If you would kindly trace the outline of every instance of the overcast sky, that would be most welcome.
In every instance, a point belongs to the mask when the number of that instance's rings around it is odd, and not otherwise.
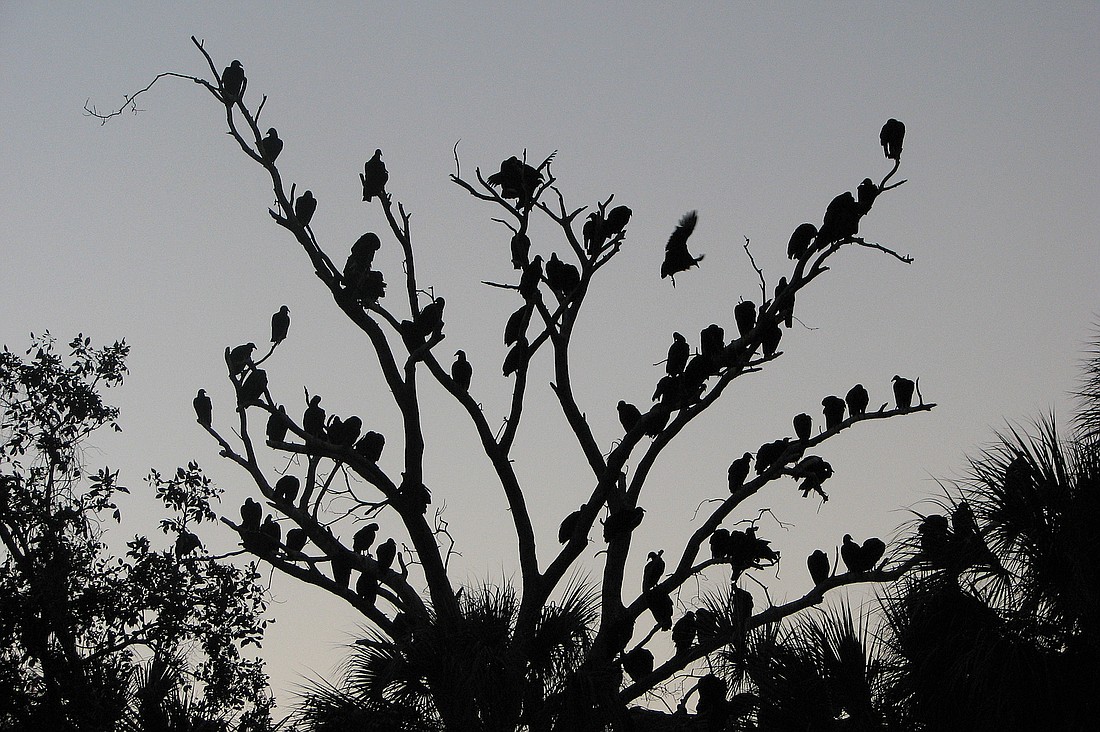
[[[789,481],[778,483],[750,507],[770,506],[791,530],[764,521],[761,532],[785,554],[778,580],[767,572],[776,602],[809,588],[803,558],[816,546],[832,550],[843,534],[887,536],[990,440],[993,429],[1052,411],[1068,417],[1081,357],[1097,330],[1100,8],[1095,2],[1047,4],[977,3],[418,3],[48,3],[0,2],[0,166],[3,190],[0,341],[15,350],[47,328],[62,340],[82,332],[101,342],[125,337],[133,347],[129,382],[111,396],[122,408],[123,435],[97,437],[88,461],[118,466],[136,490],[149,467],[167,469],[197,458],[227,491],[225,511],[234,516],[247,484],[194,421],[190,401],[199,386],[213,394],[216,421],[228,428],[232,396],[221,355],[225,345],[267,341],[270,313],[287,303],[294,319],[289,338],[267,366],[275,397],[299,411],[303,386],[322,394],[331,413],[357,413],[397,443],[397,418],[365,340],[341,317],[296,244],[265,213],[272,199],[268,179],[224,133],[224,112],[202,88],[182,80],[164,80],[138,100],[141,111],[101,125],[81,112],[86,100],[106,111],[162,71],[208,74],[188,36],[202,37],[220,69],[238,57],[246,69],[251,108],[267,93],[261,126],[276,126],[286,145],[279,162],[284,179],[313,190],[320,203],[312,230],[338,265],[360,233],[385,228],[380,208],[362,203],[357,173],[376,147],[384,151],[391,193],[411,211],[421,284],[448,299],[441,360],[463,347],[474,365],[473,391],[495,424],[503,417],[509,381],[500,377],[503,324],[518,298],[479,282],[511,279],[507,230],[489,220],[499,212],[449,183],[456,141],[466,175],[526,150],[537,161],[557,149],[553,170],[569,205],[590,206],[612,194],[635,211],[622,254],[599,275],[574,342],[577,396],[604,446],[617,437],[616,400],[646,403],[674,329],[693,340],[712,321],[735,333],[731,310],[740,297],[759,300],[758,284],[742,247],[746,236],[770,284],[789,271],[784,248],[795,225],[819,219],[833,196],[890,170],[878,144],[879,127],[891,116],[907,124],[900,187],[879,199],[860,233],[915,259],[911,266],[867,249],[843,250],[798,301],[799,326],[783,338],[784,358],[737,384],[666,453],[640,503],[650,511],[635,540],[638,572],[648,547],[678,555],[700,500],[723,495],[729,459],[791,432],[791,416],[805,410],[820,420],[820,399],[863,382],[875,406],[888,400],[894,373],[917,379],[934,412],[860,425],[827,443],[821,454],[835,466],[828,504],[802,499]],[[460,581],[496,581],[516,575],[511,522],[460,410],[426,382],[428,485],[443,502],[461,554],[451,565]],[[548,364],[541,357],[531,379],[532,399],[515,453],[547,560],[559,520],[589,494],[591,483],[550,397]],[[357,618],[316,591],[274,579],[274,626],[263,649],[282,699],[306,674],[329,674],[356,629]],[[691,247],[707,259],[672,285],[658,276],[665,241],[680,215],[700,212]],[[391,284],[390,307],[399,307],[400,256],[385,234],[378,264]],[[564,246],[544,220],[532,236],[543,255]],[[599,570],[598,539],[585,556],[589,571]],[[231,546],[227,532],[213,530],[207,544]],[[382,516],[382,535],[399,534],[393,516]],[[398,472],[395,449],[382,464]]]

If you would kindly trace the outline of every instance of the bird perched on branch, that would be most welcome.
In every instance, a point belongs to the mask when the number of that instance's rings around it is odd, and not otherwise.
[[[692,257],[687,248],[687,240],[693,232],[697,223],[697,211],[690,211],[681,218],[670,237],[665,248],[665,254],[661,269],[661,278],[670,277],[674,287],[675,285],[674,275],[697,265],[706,256]]]
[[[280,478],[276,483],[274,487],[274,491],[276,498],[292,504],[297,496],[301,485],[300,481],[296,476],[288,474]]]
[[[580,274],[577,268],[570,263],[564,262],[558,258],[555,251],[546,263],[545,270],[547,281],[552,291],[558,296],[559,300],[564,300],[580,285]]]
[[[353,450],[364,458],[368,462],[376,463],[380,457],[385,445],[385,439],[383,435],[374,431],[368,431],[355,445]]]
[[[456,385],[461,391],[468,392],[472,378],[472,366],[468,360],[463,349],[456,351],[456,358],[451,367],[451,376]]]
[[[308,540],[308,536],[303,528],[293,528],[287,532],[285,544],[286,551],[290,554],[297,554],[303,550]]]
[[[770,321],[764,328],[760,336],[762,349],[764,356],[769,357],[774,356],[777,351],[784,332],[776,321]]]
[[[372,522],[358,530],[353,536],[353,551],[360,553],[364,553],[368,552],[376,537],[380,525]]]
[[[242,409],[246,407],[260,404],[260,399],[264,394],[267,388],[268,382],[268,378],[266,373],[263,369],[253,368],[237,391],[238,407]]]
[[[239,345],[231,349],[227,347],[225,353],[225,359],[231,376],[237,376],[244,372],[246,368],[252,366],[252,354],[256,347],[254,343],[250,342],[245,344]]]
[[[854,236],[858,233],[858,228],[861,210],[851,192],[845,192],[835,197],[828,206],[824,215],[823,223],[818,232],[815,247],[824,247]]]
[[[822,550],[818,549],[809,555],[807,562],[808,569],[815,586],[819,585],[828,579],[830,571],[830,561],[827,555]]]
[[[859,573],[871,571],[885,553],[885,543],[876,537],[869,538],[863,542],[862,546],[853,541],[851,535],[845,534],[843,538],[843,543],[841,549],[841,557],[850,572]]]
[[[445,299],[441,296],[436,298],[422,309],[415,321],[416,328],[421,336],[431,339],[440,333],[444,324],[443,319],[443,313],[445,305]]]
[[[193,400],[193,405],[196,415],[198,423],[205,427],[210,427],[212,420],[212,404],[211,400],[204,389],[199,389],[196,396]]]
[[[731,493],[742,487],[749,474],[752,457],[751,453],[745,452],[742,457],[734,460],[728,468],[728,486]]]
[[[543,266],[543,261],[540,255],[536,255],[523,269],[518,287],[520,293],[524,300],[529,303],[539,298],[539,292],[538,285],[542,278]]]
[[[255,531],[259,530],[262,513],[262,509],[261,505],[250,497],[247,497],[240,509],[240,513],[242,518],[242,529],[247,530]]]
[[[672,638],[677,654],[683,653],[693,645],[696,635],[696,619],[694,611],[687,611],[674,625],[672,629]]]
[[[900,158],[905,131],[905,125],[897,119],[891,118],[882,127],[880,133],[880,142],[883,148],[885,158],[900,161]]]
[[[854,417],[864,415],[869,403],[869,395],[865,387],[861,384],[856,384],[846,394],[845,399],[848,409],[849,415]]]
[[[388,180],[388,172],[384,163],[381,159],[381,149],[376,149],[374,156],[365,163],[364,170],[360,175],[363,189],[363,201],[371,202],[374,197],[383,198],[385,194],[384,188]]]
[[[673,332],[673,342],[669,348],[666,360],[666,374],[673,376],[679,375],[684,369],[690,354],[690,347],[683,335],[678,332]]]
[[[892,379],[892,386],[897,409],[909,409],[912,405],[912,401],[915,389],[915,382],[909,379],[895,375]]]
[[[665,563],[662,557],[663,549],[656,552],[648,552],[647,562],[643,570],[642,585],[642,591],[645,592],[654,587],[660,580],[664,573],[665,567]]]
[[[811,251],[811,246],[818,233],[817,227],[811,223],[804,223],[796,227],[789,241],[787,251],[788,258],[794,260],[800,259]]]
[[[823,411],[825,419],[826,430],[830,430],[838,426],[843,422],[846,406],[845,400],[833,395],[825,397],[822,401]]]
[[[801,413],[794,417],[793,424],[796,435],[800,441],[804,443],[810,441],[812,434],[812,418],[809,414]]]
[[[389,538],[379,546],[376,551],[376,561],[380,568],[384,570],[389,569],[393,562],[397,554],[395,539]]]
[[[700,355],[709,363],[707,371],[709,372],[721,357],[725,345],[724,336],[724,330],[721,326],[712,323],[700,331]]]
[[[308,226],[315,212],[317,206],[317,202],[310,190],[306,190],[302,195],[297,198],[294,205],[294,215],[302,226]]]
[[[609,239],[613,238],[622,232],[632,216],[632,210],[626,206],[620,205],[610,210],[607,214],[605,222],[604,232]]]
[[[289,428],[289,422],[284,405],[280,405],[277,410],[270,414],[266,426],[266,437],[269,442],[284,442]]]
[[[617,404],[617,411],[620,423],[626,433],[629,433],[641,421],[643,416],[638,407],[623,400],[619,400]]]
[[[525,302],[524,305],[511,314],[508,319],[504,331],[504,345],[511,345],[524,338],[528,327],[533,310],[532,304]]]
[[[304,431],[311,436],[319,438],[324,438],[325,434],[326,410],[320,406],[321,397],[315,394],[309,401],[303,417],[302,426]]]
[[[790,442],[789,438],[784,438],[763,444],[758,450],[756,458],[756,471],[757,475],[761,475],[781,459],[785,454]]]
[[[861,216],[868,214],[872,206],[880,191],[879,187],[869,178],[865,178],[859,185],[856,192],[857,203],[859,210]]]
[[[189,554],[202,546],[201,541],[198,536],[191,532],[187,531],[182,531],[176,538],[174,544],[174,554],[177,560]]]
[[[575,530],[584,506],[572,512],[565,517],[559,525],[558,536],[559,543],[564,544],[568,542],[572,536]]]
[[[638,646],[622,656],[621,663],[622,669],[632,681],[636,681],[652,672],[654,667],[654,656],[648,649]]]
[[[282,305],[279,311],[273,314],[271,320],[271,343],[276,346],[286,339],[290,325],[290,312],[288,306]]]
[[[520,338],[511,348],[505,358],[502,368],[502,372],[505,377],[517,372],[526,363],[528,356],[528,344],[525,338]]]
[[[754,302],[747,300],[739,303],[734,309],[734,315],[738,330],[740,336],[744,337],[755,327],[757,314],[756,306]]]
[[[526,207],[532,202],[536,189],[543,180],[542,175],[538,170],[516,158],[512,156],[502,162],[499,172],[489,176],[486,182],[492,186],[499,186],[501,190],[501,197],[508,199],[518,199],[520,205]]]
[[[243,66],[239,60],[234,60],[230,65],[223,70],[221,81],[221,90],[222,98],[225,104],[230,105],[242,99],[247,84],[247,80],[244,71]]]
[[[590,255],[594,255],[601,251],[609,236],[607,232],[607,222],[599,212],[592,212],[587,218],[582,228],[582,236],[586,253]]]
[[[785,276],[780,278],[774,291],[774,299],[777,305],[776,315],[784,324],[789,329],[793,327],[793,317],[795,298],[793,289],[788,292],[789,284]]]
[[[524,233],[516,232],[511,239],[510,244],[511,261],[514,269],[521,270],[529,263],[529,252],[531,244],[530,238]]]
[[[274,163],[281,152],[283,148],[283,142],[278,136],[276,128],[269,128],[265,137],[260,139],[258,145],[261,158],[269,163]]]
[[[610,513],[603,523],[603,533],[605,541],[609,542],[613,539],[626,534],[638,527],[644,518],[645,510],[639,506]]]

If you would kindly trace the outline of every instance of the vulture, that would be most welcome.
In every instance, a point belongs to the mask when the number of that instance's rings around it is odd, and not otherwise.
[[[317,202],[310,190],[306,190],[302,195],[297,198],[294,205],[294,213],[299,222],[304,227],[309,225],[317,206]]]
[[[397,552],[394,538],[389,538],[376,548],[376,561],[381,569],[389,569],[396,557]]]
[[[788,244],[787,253],[789,259],[795,260],[800,259],[810,252],[813,241],[818,234],[817,227],[811,223],[803,223],[798,226],[792,234]]]
[[[671,630],[672,626],[672,618],[674,611],[674,603],[671,597],[668,593],[650,593],[647,597],[647,601],[646,605],[653,616],[656,623],[661,630],[666,631]]]
[[[725,346],[724,335],[724,329],[720,326],[716,324],[710,324],[700,332],[700,351],[704,359],[713,363],[720,359],[723,350]]]
[[[325,435],[326,412],[324,408],[320,406],[321,397],[315,394],[310,400],[303,416],[302,426],[304,431],[308,434],[314,437],[323,439]]]
[[[274,492],[277,499],[280,499],[292,504],[297,496],[301,486],[300,480],[296,476],[288,474],[280,478],[276,483],[274,487]]]
[[[423,308],[416,320],[416,328],[421,335],[430,339],[440,332],[444,324],[443,319],[443,314],[445,305],[445,301],[443,297],[437,297]]]
[[[919,527],[921,553],[926,561],[935,567],[945,566],[950,558],[952,537],[947,517],[940,514],[933,514],[923,518]]]
[[[742,457],[734,460],[730,465],[728,469],[728,484],[731,494],[742,487],[749,473],[752,457],[751,453],[745,452]]]
[[[632,215],[632,210],[626,206],[621,205],[610,210],[607,214],[604,229],[604,234],[609,238],[613,238],[624,230]]]
[[[349,584],[352,568],[351,564],[344,556],[337,555],[330,558],[333,576],[333,580],[342,588],[347,588]]]
[[[687,248],[687,240],[694,230],[697,223],[697,211],[690,211],[681,218],[670,237],[666,245],[664,259],[661,269],[661,278],[670,277],[674,287],[675,285],[675,274],[683,272],[697,265],[705,256],[692,257]]]
[[[223,70],[221,81],[222,100],[228,105],[231,105],[242,98],[247,84],[247,81],[242,64],[239,60],[234,60],[231,64]]]
[[[456,358],[451,367],[451,376],[457,387],[464,392],[468,392],[472,378],[472,367],[463,350],[456,351]]]
[[[262,515],[262,508],[259,503],[248,496],[241,507],[240,512],[242,519],[242,528],[245,530],[257,531],[260,527],[260,522]]]
[[[892,379],[892,386],[897,409],[907,409],[911,407],[915,388],[915,382],[909,379],[895,375]]]
[[[712,558],[719,560],[728,557],[730,553],[731,541],[731,532],[724,528],[717,528],[711,535],[708,540]]]
[[[796,435],[801,442],[806,442],[810,440],[812,435],[812,418],[809,414],[801,413],[794,417],[793,424]]]
[[[371,202],[374,197],[383,198],[385,185],[388,181],[388,172],[384,163],[381,159],[382,152],[377,148],[372,158],[365,163],[363,172],[360,176],[363,190],[363,201]]]
[[[665,567],[665,563],[662,557],[663,549],[656,552],[649,552],[646,565],[643,570],[642,585],[642,591],[646,592],[658,584],[664,573]]]
[[[353,551],[360,553],[368,552],[376,537],[380,525],[372,522],[358,530],[353,536]]]
[[[785,326],[789,329],[793,327],[794,298],[793,290],[789,293],[786,292],[789,286],[786,276],[780,278],[774,291],[774,299],[777,304],[777,317],[782,320]]]
[[[869,395],[863,384],[856,384],[846,394],[845,399],[850,417],[865,415],[869,400]]]
[[[693,645],[696,635],[696,620],[694,611],[689,611],[676,622],[672,629],[672,638],[677,654],[687,651]]]
[[[532,304],[525,302],[524,305],[510,315],[506,323],[504,331],[504,345],[509,346],[524,338],[530,321],[533,310]]]
[[[642,415],[638,407],[623,400],[620,400],[617,405],[617,410],[620,423],[626,433],[629,433],[642,419]]]
[[[757,314],[756,306],[754,302],[747,300],[739,303],[734,309],[734,313],[735,319],[740,336],[744,337],[755,327]]]
[[[863,542],[862,546],[856,543],[849,534],[844,534],[841,550],[842,559],[850,572],[857,573],[865,572],[874,568],[885,552],[885,543],[875,537],[869,538]]]
[[[881,189],[870,179],[866,178],[861,182],[857,188],[856,195],[857,203],[860,211],[860,215],[866,215],[870,210]]]
[[[239,388],[237,393],[238,401],[238,407],[242,408],[260,403],[260,399],[266,391],[268,380],[266,372],[263,369],[253,368]]]
[[[174,549],[174,554],[177,560],[189,554],[202,546],[201,541],[196,534],[187,531],[183,531],[175,538]]]
[[[525,233],[517,232],[512,237],[510,242],[511,262],[515,270],[522,270],[529,262],[529,253],[531,242],[529,238]]]
[[[845,192],[835,197],[828,206],[825,213],[823,223],[817,235],[817,244],[823,247],[848,238],[853,237],[857,234],[860,216],[860,208],[851,192]]]
[[[670,417],[670,412],[660,405],[656,405],[646,414],[649,418],[646,423],[644,434],[649,437],[656,438],[667,424]]]
[[[789,437],[763,444],[758,450],[756,461],[756,471],[757,475],[761,475],[781,459],[786,451],[789,444]]]
[[[358,439],[363,426],[361,418],[353,415],[345,420],[341,420],[338,416],[333,415],[326,429],[330,441],[334,444],[351,448]]]
[[[262,539],[259,546],[265,551],[274,552],[281,544],[281,527],[272,515],[268,515],[259,530]]]
[[[531,302],[537,299],[539,294],[538,287],[542,277],[543,265],[542,259],[540,255],[536,255],[523,269],[518,287],[520,293],[526,302]]]
[[[304,529],[300,528],[293,528],[288,531],[286,536],[285,547],[288,553],[292,554],[296,554],[302,551],[306,545],[308,537]]]
[[[696,707],[697,714],[706,716],[708,730],[719,730],[724,728],[729,714],[729,703],[727,697],[728,690],[727,683],[712,673],[708,673],[700,679],[696,686],[698,690],[698,699]]]
[[[242,374],[248,367],[252,365],[252,353],[256,348],[255,343],[250,342],[245,344],[239,345],[231,349],[227,347],[225,357],[231,376],[236,376]]]
[[[502,162],[499,172],[489,176],[486,182],[491,186],[500,186],[502,198],[518,199],[521,205],[525,206],[530,203],[539,184],[543,181],[542,174],[536,169],[519,160],[516,156],[512,156]]]
[[[683,370],[690,354],[690,348],[684,336],[678,332],[673,332],[673,344],[669,347],[666,362],[666,374],[673,376],[679,375]]]
[[[290,312],[288,306],[282,305],[279,311],[273,314],[271,318],[271,343],[276,346],[286,339],[290,325]]]
[[[269,128],[265,137],[260,139],[258,145],[261,158],[268,163],[274,163],[281,152],[283,148],[283,142],[279,137],[275,128]]]
[[[559,300],[564,300],[580,285],[580,273],[574,265],[560,260],[555,251],[545,265],[545,271],[548,284],[553,292],[558,296]]]
[[[654,656],[648,649],[638,646],[622,656],[621,663],[623,671],[635,682],[652,672],[654,667]]]
[[[761,339],[762,349],[765,357],[769,357],[774,356],[778,349],[783,334],[781,328],[777,322],[772,322],[765,327],[761,335]]]
[[[828,557],[823,550],[818,549],[809,555],[807,562],[809,572],[815,587],[828,579],[830,571],[830,562]]]
[[[843,423],[846,406],[845,400],[835,396],[831,395],[824,398],[822,402],[826,430],[831,430]]]
[[[585,251],[590,255],[596,255],[603,247],[608,238],[607,228],[605,219],[597,212],[593,212],[587,218],[585,223],[582,228],[582,236],[584,241]]]
[[[561,521],[558,531],[558,537],[559,543],[564,544],[568,542],[572,536],[575,530],[584,506],[569,514]]]
[[[289,428],[288,418],[284,406],[280,405],[276,411],[272,412],[269,416],[266,427],[266,436],[269,442],[284,442]]]
[[[210,427],[212,420],[212,404],[211,400],[204,389],[199,389],[196,396],[193,400],[193,404],[198,423],[205,427]]]
[[[364,458],[367,462],[376,463],[380,457],[385,444],[385,439],[383,435],[374,431],[368,431],[354,446],[353,450]]]
[[[880,142],[883,148],[885,158],[900,161],[905,130],[904,124],[897,119],[891,118],[882,127],[880,133]]]

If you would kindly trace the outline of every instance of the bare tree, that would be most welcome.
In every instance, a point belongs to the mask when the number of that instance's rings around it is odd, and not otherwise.
[[[211,79],[181,75],[203,86],[224,111],[229,135],[271,179],[276,205],[269,213],[298,243],[335,304],[368,340],[403,423],[400,436],[363,433],[359,418],[327,418],[317,395],[299,422],[271,392],[252,343],[226,351],[227,367],[239,400],[232,432],[200,412],[199,420],[226,456],[250,475],[271,514],[261,525],[262,506],[249,499],[240,519],[222,518],[240,536],[244,547],[290,577],[326,590],[357,608],[379,632],[363,644],[376,652],[363,667],[377,686],[365,703],[394,706],[415,697],[423,726],[450,729],[593,729],[623,725],[628,703],[694,668],[709,655],[740,642],[748,630],[779,621],[820,602],[827,591],[846,585],[887,581],[900,576],[913,562],[890,562],[872,542],[844,552],[850,571],[826,571],[805,595],[788,603],[755,609],[738,581],[780,559],[753,524],[744,530],[722,528],[750,498],[766,487],[793,477],[805,494],[821,495],[833,469],[814,452],[823,442],[859,423],[930,410],[909,380],[895,377],[895,405],[869,409],[857,390],[828,404],[826,428],[812,435],[810,417],[795,418],[798,436],[769,443],[731,464],[730,476],[669,561],[654,553],[641,593],[626,587],[626,570],[650,472],[673,439],[721,398],[733,381],[780,358],[783,329],[792,327],[796,296],[829,270],[830,261],[843,247],[866,247],[908,263],[912,259],[858,235],[859,223],[878,197],[905,182],[889,183],[899,168],[903,127],[893,119],[883,129],[883,148],[891,168],[878,184],[869,179],[830,203],[821,226],[798,226],[788,249],[793,268],[772,286],[744,246],[761,285],[758,303],[741,303],[736,312],[737,337],[728,340],[718,324],[703,331],[697,353],[681,336],[675,339],[651,406],[618,405],[624,431],[608,450],[593,431],[573,391],[571,343],[578,316],[601,270],[615,260],[627,234],[631,210],[604,200],[593,209],[569,206],[552,170],[553,153],[540,161],[511,156],[491,175],[463,175],[456,152],[453,181],[509,228],[515,281],[486,284],[518,292],[519,306],[508,319],[506,339],[511,347],[502,372],[512,379],[510,404],[499,431],[471,393],[464,353],[453,366],[439,360],[436,347],[443,338],[445,300],[426,294],[418,277],[409,212],[387,188],[388,175],[379,150],[360,174],[365,202],[380,208],[403,259],[400,305],[382,305],[387,283],[372,261],[383,238],[365,233],[340,269],[309,226],[317,201],[287,184],[275,162],[282,145],[275,130],[260,128],[265,96],[252,112],[238,61],[221,72],[200,41],[191,38],[209,63]],[[514,595],[456,587],[446,568],[451,541],[437,509],[442,497],[425,487],[421,386],[425,381],[448,392],[463,409],[495,474],[514,525],[520,577]],[[560,548],[549,564],[539,564],[536,533],[511,453],[524,418],[530,365],[536,358],[552,361],[552,391],[592,474],[592,490],[559,529]],[[563,608],[555,603],[594,534],[607,545],[591,624],[546,680],[548,622]],[[657,663],[645,645],[674,626],[671,594],[702,571],[717,565],[731,567],[728,597],[677,621],[676,653]],[[669,240],[661,274],[672,278],[701,261],[686,246],[697,219],[693,211],[682,218]],[[404,526],[406,552],[379,544],[369,523],[349,546],[336,531],[380,515],[396,518]],[[272,480],[257,453],[261,447],[304,459],[305,478]],[[730,713],[724,696],[700,681],[698,708],[716,729]],[[529,223],[544,216],[561,229],[557,251],[531,249]],[[400,476],[382,469],[377,461],[384,444],[403,450]],[[495,612],[504,623],[498,639],[490,638],[483,619]],[[555,635],[554,649],[570,645]]]

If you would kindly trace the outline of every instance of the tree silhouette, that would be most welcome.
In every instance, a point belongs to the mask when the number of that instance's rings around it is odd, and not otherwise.
[[[936,513],[918,517],[916,536],[908,549],[920,566],[889,592],[884,609],[888,644],[900,663],[894,694],[908,706],[914,719],[932,729],[951,727],[978,730],[1037,727],[1066,730],[1087,728],[1100,710],[1095,693],[1100,684],[1100,568],[1095,561],[1096,527],[1100,517],[1100,450],[1095,419],[1100,410],[1100,363],[1095,344],[1087,364],[1072,436],[1060,437],[1052,415],[1039,421],[1032,433],[1014,428],[997,436],[996,444],[971,461],[969,476],[951,484]]]
[[[353,662],[368,707],[424,726],[457,730],[582,730],[626,726],[626,705],[743,639],[747,633],[817,604],[834,587],[896,578],[913,563],[879,562],[880,552],[857,571],[834,572],[791,603],[755,608],[740,579],[780,560],[749,515],[745,531],[724,528],[747,499],[787,477],[822,497],[832,468],[814,452],[828,439],[857,424],[934,408],[921,399],[847,415],[831,412],[826,429],[768,443],[757,450],[754,472],[740,463],[715,484],[715,498],[643,592],[626,571],[635,530],[647,518],[644,506],[646,480],[669,444],[723,396],[736,378],[759,371],[781,356],[782,327],[792,327],[796,296],[828,271],[840,250],[862,246],[910,263],[911,259],[857,234],[876,197],[904,183],[888,183],[900,167],[900,138],[888,149],[892,167],[877,185],[868,179],[829,205],[821,227],[797,228],[792,268],[772,289],[744,246],[761,285],[758,304],[738,310],[738,336],[727,342],[723,325],[708,327],[695,350],[677,336],[659,375],[652,405],[640,409],[612,397],[595,409],[619,410],[624,430],[611,441],[594,433],[574,393],[572,340],[586,296],[627,240],[631,210],[605,200],[592,208],[569,206],[552,169],[555,152],[537,161],[509,154],[492,175],[463,175],[457,155],[453,182],[492,211],[511,233],[500,252],[517,270],[516,280],[488,285],[517,293],[517,310],[501,318],[509,351],[500,371],[511,381],[509,406],[499,431],[471,392],[466,353],[437,348],[446,335],[445,301],[419,280],[409,211],[392,196],[383,152],[376,149],[360,174],[364,201],[380,209],[389,231],[367,233],[355,243],[342,269],[311,228],[318,200],[287,185],[259,123],[267,97],[246,94],[237,61],[222,76],[201,42],[191,38],[209,63],[211,79],[170,73],[202,85],[224,111],[228,133],[271,180],[275,203],[269,215],[297,242],[340,311],[368,341],[403,425],[400,435],[378,435],[356,417],[341,419],[314,393],[300,421],[261,367],[275,352],[253,361],[251,344],[226,349],[228,376],[238,397],[230,428],[223,413],[196,415],[227,457],[250,476],[264,505],[242,507],[241,519],[222,517],[248,550],[288,576],[335,594],[360,611],[375,629]],[[464,412],[494,473],[513,523],[519,569],[517,588],[458,588],[446,570],[450,541],[440,507],[448,491],[426,486],[421,390],[426,381],[450,394]],[[524,420],[531,363],[540,358],[553,364],[551,390],[592,475],[592,489],[558,529],[561,546],[547,565],[537,560],[535,527],[511,453]],[[651,669],[638,650],[674,627],[673,594],[699,573],[716,566],[729,567],[729,593],[694,612],[695,634],[687,641],[683,624],[674,656],[659,651]],[[575,592],[555,602],[591,542],[607,545],[593,613]],[[655,282],[701,265],[685,244],[699,218],[693,210],[674,225]],[[275,454],[300,457],[306,467],[299,493],[279,491],[257,448],[257,423]],[[399,522],[401,551],[383,560],[382,549],[357,551],[350,539],[357,521],[383,524],[382,538]],[[374,252],[386,245],[399,247],[403,260],[399,304],[386,305],[386,276],[374,266]],[[554,249],[529,237],[532,217],[545,217],[561,231]],[[700,689],[700,706],[716,721],[725,702],[717,685],[707,683]],[[400,471],[385,470],[378,462],[383,449],[400,452]],[[294,545],[281,541],[281,524],[294,527]],[[332,709],[319,694],[314,709]]]
[[[117,430],[118,410],[102,401],[100,389],[118,385],[123,379],[128,348],[123,342],[97,349],[83,336],[72,340],[67,360],[56,352],[49,334],[34,338],[25,358],[5,349],[0,355],[0,602],[0,729],[111,730],[127,728],[184,729],[183,722],[238,723],[245,730],[266,729],[270,704],[261,662],[242,659],[239,646],[260,641],[264,603],[254,566],[244,570],[212,559],[191,529],[216,517],[210,504],[218,493],[194,463],[167,478],[155,472],[148,479],[171,514],[160,522],[162,532],[175,536],[174,546],[157,551],[147,536],[135,536],[123,557],[113,557],[104,542],[104,523],[121,518],[116,495],[128,492],[109,468],[87,471],[81,460],[82,444],[93,431],[107,426]],[[149,720],[171,718],[176,726],[153,725]]]

